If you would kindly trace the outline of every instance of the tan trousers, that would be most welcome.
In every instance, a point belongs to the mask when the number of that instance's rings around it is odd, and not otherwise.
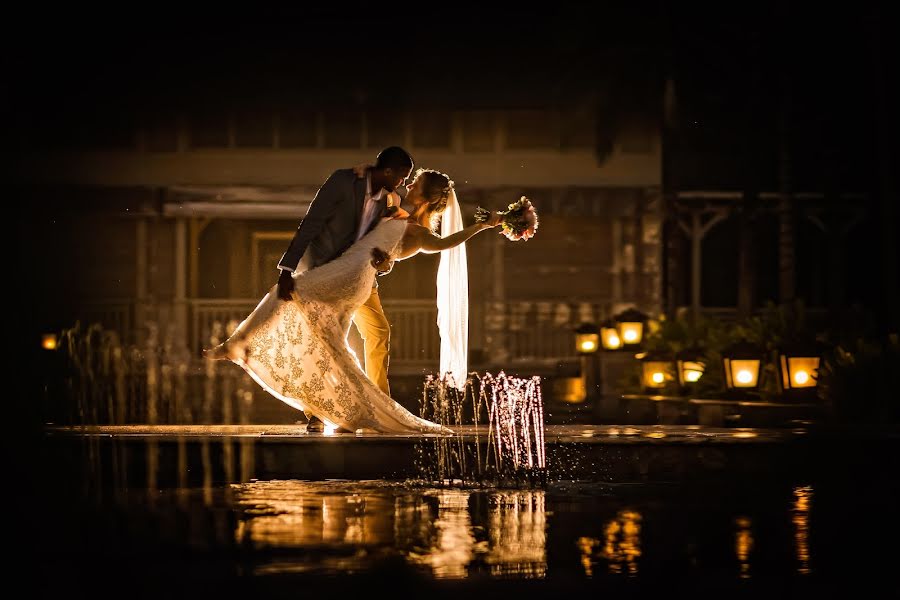
[[[390,391],[387,374],[388,370],[389,358],[390,326],[384,313],[377,287],[373,288],[370,296],[367,300],[353,315],[353,320],[364,342],[365,362],[366,376],[384,392],[390,396]]]

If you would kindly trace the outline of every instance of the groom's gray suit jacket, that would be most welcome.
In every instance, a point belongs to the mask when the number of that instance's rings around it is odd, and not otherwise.
[[[366,178],[356,176],[352,169],[342,169],[334,172],[319,189],[288,248],[279,263],[278,267],[296,271],[298,266],[305,253],[304,268],[309,269],[322,265],[338,257],[355,242],[362,215],[366,189]],[[375,226],[386,211],[386,194],[383,194],[379,209],[369,229]]]

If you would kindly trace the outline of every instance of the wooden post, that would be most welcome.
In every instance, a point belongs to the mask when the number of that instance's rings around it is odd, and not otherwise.
[[[696,319],[700,316],[701,302],[702,264],[702,241],[704,233],[701,222],[701,216],[697,211],[692,211],[691,218],[691,228],[689,234],[691,237],[691,262],[692,266],[691,281],[691,307],[693,318]]]
[[[187,221],[185,217],[177,217],[175,224],[175,262],[174,266],[175,282],[175,290],[173,306],[175,329],[175,345],[180,346],[187,345],[187,327],[188,321],[187,308],[187,244],[188,240]]]
[[[200,237],[205,229],[211,222],[213,218],[190,218],[189,225],[189,278],[190,298],[197,298],[199,294],[199,247]]]
[[[696,319],[700,316],[701,304],[702,269],[702,241],[706,234],[717,224],[728,216],[728,209],[723,207],[705,206],[700,208],[690,207],[691,220],[689,225],[679,218],[678,225],[691,239],[691,262],[692,266],[691,281],[691,306],[692,318]],[[705,214],[712,215],[704,224],[703,219]]]
[[[143,341],[146,315],[148,288],[148,226],[146,218],[141,217],[136,221],[135,240],[135,274],[136,278],[135,293],[135,307],[134,340],[123,339],[123,344],[127,344],[129,340],[139,344]],[[122,331],[122,336],[130,336],[131,332]]]
[[[737,312],[739,318],[749,317],[752,311],[756,277],[752,219],[750,213],[750,204],[746,197],[739,213],[738,265],[737,272],[738,277]]]
[[[623,294],[622,276],[624,259],[622,255],[622,245],[623,229],[621,220],[618,216],[614,216],[612,222],[611,238],[612,252],[612,261],[611,270],[612,288],[611,290],[612,302],[614,306],[622,302]]]

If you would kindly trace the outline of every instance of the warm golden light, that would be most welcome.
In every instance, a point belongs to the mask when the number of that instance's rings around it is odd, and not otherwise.
[[[756,359],[748,359],[730,360],[726,359],[726,369],[731,370],[725,374],[730,378],[730,382],[734,388],[751,388],[756,387],[760,368],[760,361]]]
[[[613,317],[618,333],[618,334],[624,345],[634,348],[642,343],[645,324],[648,319],[647,315],[633,308],[629,308]]]
[[[759,382],[763,352],[758,345],[743,341],[732,345],[722,351],[724,367],[725,382],[728,389],[749,390],[757,387]]]
[[[568,403],[580,403],[585,401],[586,397],[585,381],[583,377],[567,377],[565,378],[558,378],[553,381],[553,393],[554,397]]]
[[[604,349],[615,350],[621,347],[622,343],[617,331],[613,328],[604,328],[602,331],[602,340]]]
[[[600,337],[597,332],[596,327],[588,325],[584,325],[576,331],[575,339],[577,351],[582,354],[588,354],[596,352],[599,347]]]
[[[682,378],[685,383],[695,383],[701,378],[705,370],[705,366],[703,363],[691,361],[686,361],[681,363]]]
[[[539,578],[545,577],[547,568],[546,547],[547,524],[546,519],[546,500],[544,491],[509,491],[496,493],[491,499],[486,530],[488,537],[487,553],[481,557],[490,567],[492,576],[505,576],[514,575],[518,577]],[[476,553],[480,550],[478,542],[475,546]],[[469,509],[467,504],[465,509],[467,513]]]
[[[814,388],[817,384],[816,378],[820,360],[819,356],[809,357],[804,357],[786,356],[782,355],[781,359],[781,363],[783,383],[785,388]]]
[[[425,489],[412,493],[406,488],[362,482],[277,480],[234,484],[230,487],[241,515],[234,529],[235,542],[243,546],[275,550],[275,561],[258,563],[253,569],[256,574],[300,573],[317,568],[338,572],[364,569],[382,554],[371,549],[397,548],[407,554],[412,564],[429,569],[434,577],[458,579],[470,576],[473,565],[487,565],[492,575],[540,578],[546,576],[547,516],[545,493],[541,491],[505,491],[490,494],[483,506],[473,509],[471,492],[465,490]],[[294,560],[286,560],[278,549],[291,549]]]
[[[674,381],[674,366],[672,362],[667,360],[649,360],[643,359],[642,370],[643,383],[646,388],[657,389],[664,388],[669,382]]]
[[[631,576],[638,574],[638,564],[637,560],[641,555],[640,535],[641,531],[641,515],[635,511],[623,510],[617,514],[616,519],[610,521],[605,528],[605,544],[601,554],[608,562],[609,573],[626,573]]]
[[[581,554],[581,563],[586,577],[593,577],[593,558],[594,548],[600,544],[600,541],[594,538],[584,537],[580,537],[577,543]]]
[[[794,502],[792,522],[795,528],[795,532],[796,556],[798,561],[797,570],[799,574],[805,575],[811,573],[810,562],[809,533],[809,517],[810,503],[813,493],[812,486],[803,486],[794,488]]]
[[[749,557],[754,544],[753,534],[751,528],[752,523],[750,519],[745,517],[740,517],[736,519],[737,531],[735,541],[735,550],[740,566],[740,579],[750,579],[750,566]]]
[[[56,334],[44,334],[42,338],[42,348],[46,350],[53,350],[57,349],[58,345],[58,339]]]

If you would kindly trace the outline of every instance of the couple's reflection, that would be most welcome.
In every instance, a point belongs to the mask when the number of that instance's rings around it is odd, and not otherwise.
[[[236,542],[262,550],[278,550],[279,563],[261,566],[264,571],[315,570],[353,566],[364,569],[372,559],[398,552],[411,564],[427,568],[435,577],[466,577],[474,572],[487,571],[493,575],[544,576],[546,572],[546,511],[544,491],[475,492],[464,490],[440,489],[414,490],[391,484],[356,482],[268,481],[234,485],[232,490],[241,515],[236,532]]]

